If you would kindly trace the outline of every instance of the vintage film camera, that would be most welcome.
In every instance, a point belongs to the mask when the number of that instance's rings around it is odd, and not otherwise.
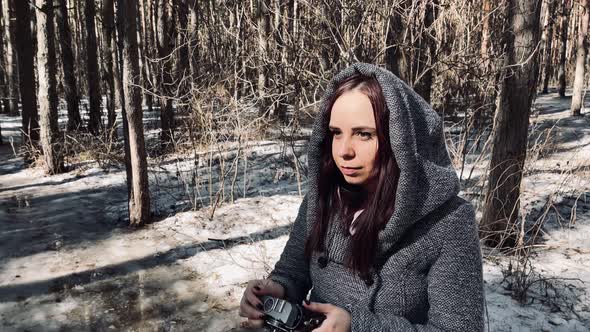
[[[285,300],[276,298],[269,296],[262,296],[261,300],[263,304],[263,311],[265,315],[265,325],[273,332],[303,332],[310,331],[319,326],[326,316],[312,312],[297,304],[293,304]]]

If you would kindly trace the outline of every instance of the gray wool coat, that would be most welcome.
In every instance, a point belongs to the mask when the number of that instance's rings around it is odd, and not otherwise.
[[[269,277],[285,288],[288,300],[300,303],[311,289],[310,297],[312,301],[334,304],[351,312],[351,331],[484,331],[484,297],[481,252],[478,235],[478,229],[472,205],[458,196],[459,182],[450,160],[443,135],[443,125],[441,119],[423,99],[402,81],[389,71],[370,64],[356,63],[337,74],[329,84],[314,126],[308,149],[309,178],[308,187],[284,250]],[[343,264],[350,237],[331,226],[326,237],[327,261],[318,260],[321,253],[316,253],[309,262],[304,256],[305,242],[316,216],[322,139],[327,133],[329,117],[327,104],[338,83],[356,72],[375,76],[380,84],[390,111],[389,125],[390,143],[400,170],[395,211],[385,227],[379,234],[375,270],[372,275],[373,283],[367,283]]]

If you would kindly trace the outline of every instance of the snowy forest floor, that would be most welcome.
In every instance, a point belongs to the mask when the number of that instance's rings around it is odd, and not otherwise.
[[[181,203],[196,194],[185,186],[187,176],[195,171],[194,160],[173,155],[157,164],[150,162],[150,187],[152,206],[158,217],[156,221],[140,229],[126,227],[126,193],[124,168],[103,168],[89,160],[72,165],[70,172],[50,177],[43,176],[42,170],[25,168],[21,159],[15,157],[10,144],[0,145],[0,331],[239,331],[238,305],[246,282],[254,278],[263,278],[269,273],[281,252],[301,201],[293,165],[293,153],[306,165],[305,139],[293,145],[277,142],[257,142],[249,148],[247,166],[240,159],[236,166],[241,170],[236,178],[238,199],[217,208],[212,216],[206,200],[193,212]],[[590,113],[578,119],[569,116],[569,99],[559,99],[556,93],[538,97],[531,121],[531,142],[542,142],[529,153],[523,188],[523,209],[528,215],[527,222],[544,221],[537,245],[530,258],[532,269],[528,278],[529,288],[527,304],[521,305],[511,296],[516,274],[508,272],[511,258],[483,246],[485,287],[487,303],[486,331],[590,331],[590,166]],[[463,195],[479,206],[486,161],[475,162],[476,154],[467,156],[466,170],[473,168],[471,179],[462,181]],[[0,115],[0,123],[6,143],[8,135],[18,136],[19,118]],[[197,162],[199,197],[207,197],[209,166]],[[219,178],[212,178],[213,188],[219,188]],[[217,173],[220,166],[218,162],[211,168]]]

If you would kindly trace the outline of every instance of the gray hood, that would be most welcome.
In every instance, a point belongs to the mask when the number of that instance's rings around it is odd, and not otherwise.
[[[396,196],[396,208],[386,227],[379,234],[379,256],[390,250],[400,239],[405,232],[424,217],[450,199],[459,193],[459,181],[450,160],[443,134],[443,125],[441,119],[428,103],[393,73],[372,64],[356,63],[337,74],[330,82],[322,99],[320,112],[316,118],[308,148],[308,170],[307,217],[308,223],[316,220],[318,197],[318,187],[320,171],[321,145],[327,131],[329,122],[328,103],[338,84],[346,78],[356,73],[374,76],[381,86],[390,113],[389,120],[390,143],[400,170],[400,176]],[[311,225],[307,224],[307,229],[311,230]],[[382,204],[394,204],[390,201]]]

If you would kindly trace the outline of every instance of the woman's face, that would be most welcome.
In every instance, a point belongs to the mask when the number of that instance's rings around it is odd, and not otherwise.
[[[333,138],[332,143],[332,156],[339,170],[349,184],[360,185],[369,190],[373,179],[368,178],[374,167],[378,149],[378,143],[375,120],[371,103],[368,97],[358,89],[354,89],[345,93],[336,99],[331,111],[329,128]]]

